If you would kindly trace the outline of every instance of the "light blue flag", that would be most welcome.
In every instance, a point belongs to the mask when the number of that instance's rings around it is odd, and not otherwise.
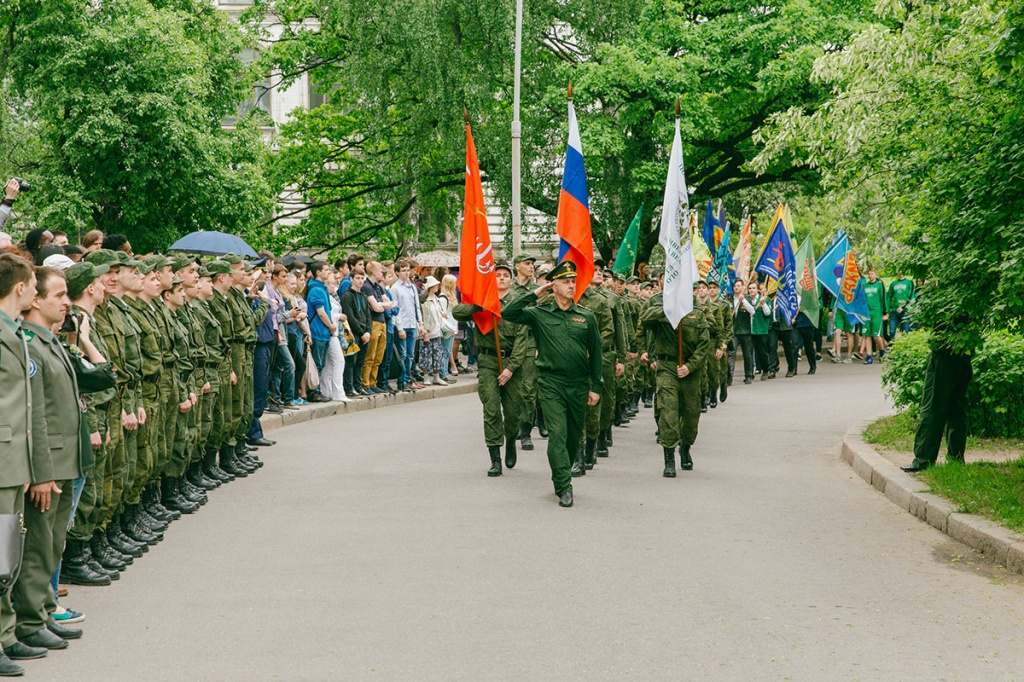
[[[843,276],[845,256],[850,249],[848,236],[844,231],[840,230],[831,244],[817,261],[816,268],[817,281],[834,296],[838,296],[840,287],[839,283]]]

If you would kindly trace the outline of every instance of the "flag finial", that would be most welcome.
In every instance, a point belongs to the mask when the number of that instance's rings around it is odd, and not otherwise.
[[[676,119],[680,119],[680,113],[681,109],[680,104],[680,99],[681,98],[677,97],[675,105],[675,115]]]
[[[468,110],[465,106],[463,110],[464,120],[467,125],[469,124]]]
[[[571,101],[573,98],[573,89],[571,79],[568,82],[568,99]]]

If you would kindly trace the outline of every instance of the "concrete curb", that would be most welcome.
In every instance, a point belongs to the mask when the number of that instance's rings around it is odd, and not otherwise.
[[[901,508],[956,540],[978,551],[987,559],[1006,568],[1009,572],[1024,575],[1024,537],[984,518],[959,512],[953,503],[928,492],[928,485],[904,472],[863,441],[862,434],[867,422],[849,429],[844,436],[841,457],[858,475]]]
[[[476,376],[472,374],[472,378],[462,378],[455,384],[447,386],[430,386],[412,393],[385,394],[355,399],[348,403],[339,402],[319,403],[302,406],[297,410],[287,410],[282,414],[265,413],[260,421],[265,433],[282,427],[337,415],[341,415],[425,400],[467,394],[476,392],[477,383]]]

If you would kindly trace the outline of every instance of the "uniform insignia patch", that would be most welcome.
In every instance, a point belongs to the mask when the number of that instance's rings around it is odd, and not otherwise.
[[[35,376],[38,371],[38,366],[34,360],[30,358],[29,361],[29,377],[31,378]]]
[[[571,320],[578,323],[585,323],[587,319],[580,317],[572,317]]]
[[[31,342],[35,339],[36,335],[33,331],[25,329],[23,333],[27,344]]]

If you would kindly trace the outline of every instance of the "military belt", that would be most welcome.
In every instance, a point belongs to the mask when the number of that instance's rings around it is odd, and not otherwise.
[[[660,354],[655,355],[655,360],[659,361],[672,362],[678,362],[679,360],[678,356],[672,355]]]
[[[483,355],[488,355],[494,357],[498,357],[497,351],[493,349],[478,348],[478,354]],[[502,351],[500,355],[503,358],[507,358],[509,354],[505,351]]]

